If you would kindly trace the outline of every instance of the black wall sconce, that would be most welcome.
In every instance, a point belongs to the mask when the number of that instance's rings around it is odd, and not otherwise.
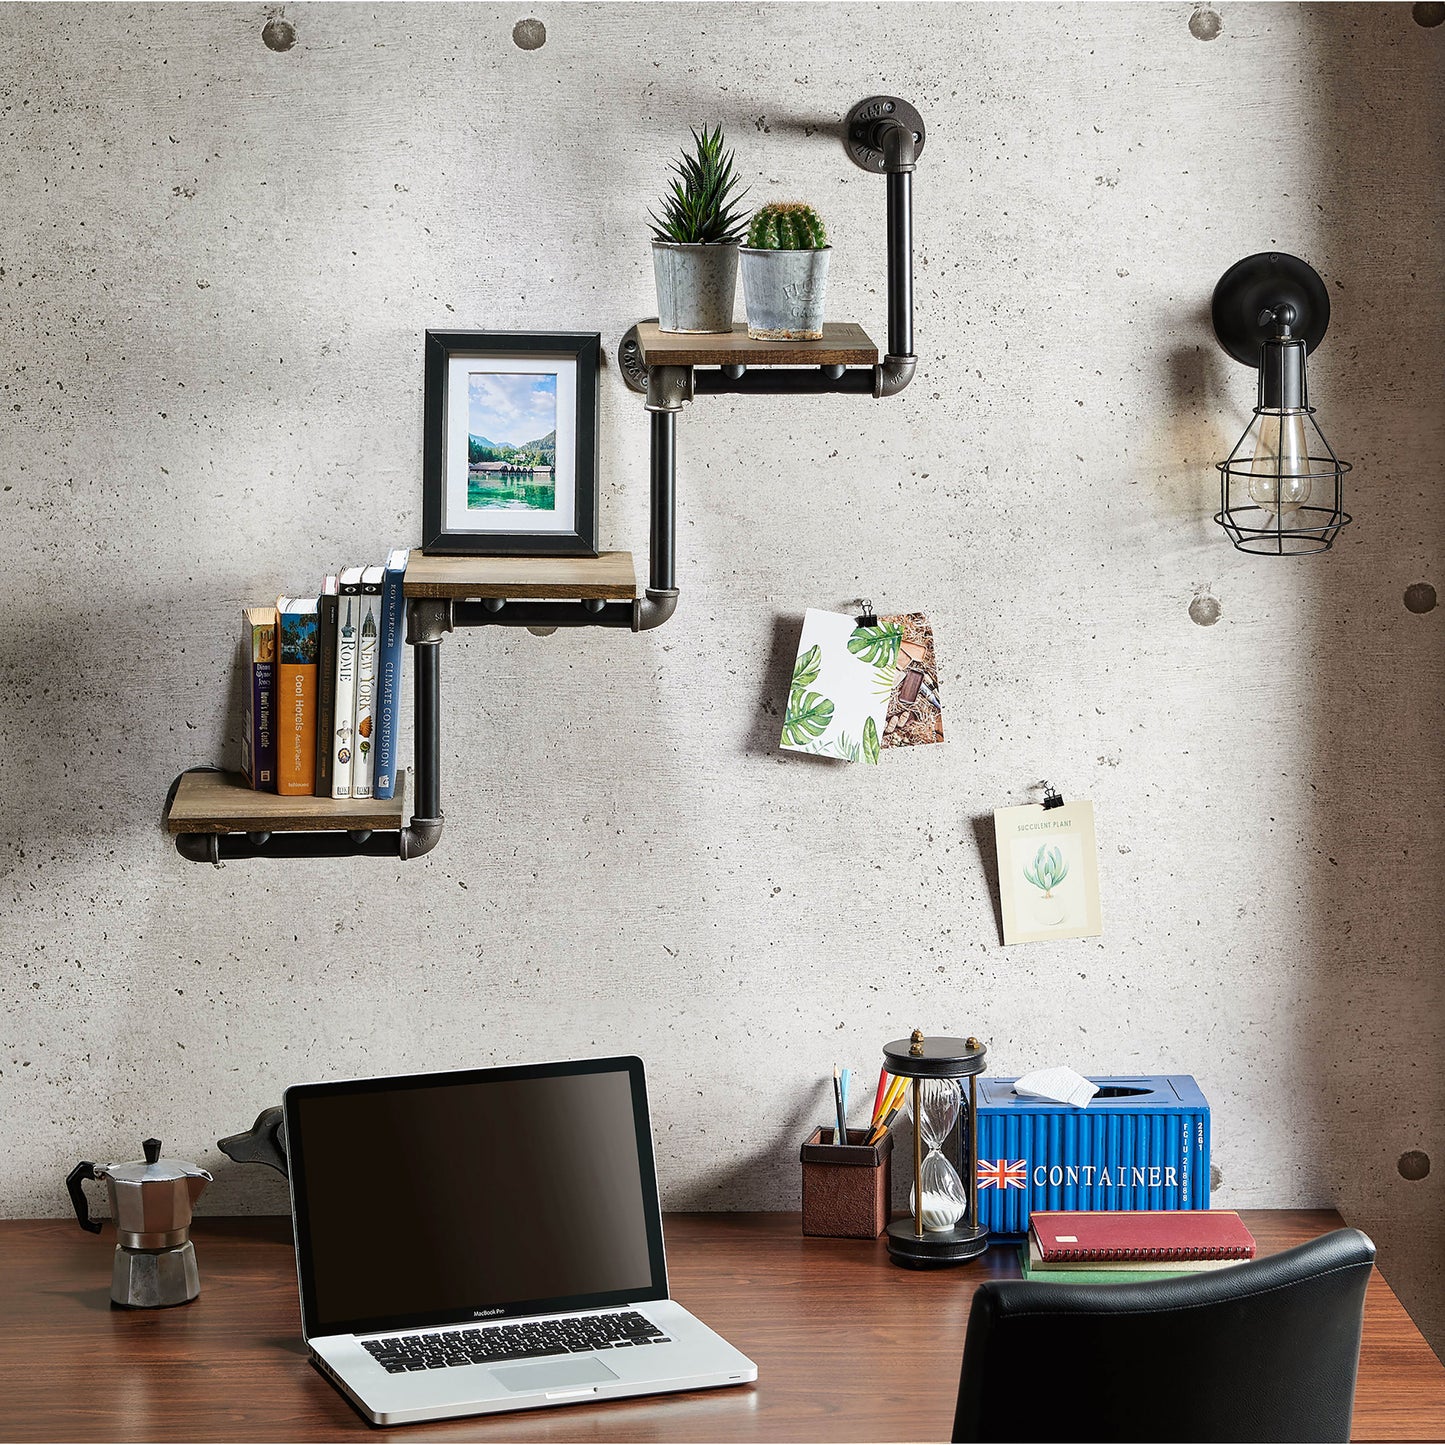
[[[1215,518],[1239,550],[1268,555],[1300,555],[1329,550],[1342,527],[1352,520],[1342,507],[1342,479],[1350,464],[1339,460],[1319,427],[1308,401],[1305,360],[1326,334],[1330,310],[1328,291],[1318,273],[1304,261],[1282,252],[1252,254],[1231,266],[1217,283],[1212,300],[1213,327],[1220,344],[1235,360],[1259,370],[1257,401],[1252,421],[1226,459],[1216,464],[1221,478],[1221,508]]]

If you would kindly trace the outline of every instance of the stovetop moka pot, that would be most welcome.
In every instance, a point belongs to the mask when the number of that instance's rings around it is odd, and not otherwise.
[[[80,1161],[67,1177],[67,1186],[81,1228],[99,1233],[102,1221],[91,1219],[81,1181],[88,1179],[104,1180],[117,1233],[111,1296],[113,1303],[127,1307],[161,1307],[185,1303],[199,1295],[199,1279],[193,1244],[189,1237],[193,1204],[214,1176],[190,1162],[160,1157],[161,1141],[149,1138],[143,1142],[145,1160],[99,1166],[90,1161]]]

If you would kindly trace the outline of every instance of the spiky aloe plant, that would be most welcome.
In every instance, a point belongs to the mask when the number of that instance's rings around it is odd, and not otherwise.
[[[747,245],[754,249],[783,250],[813,250],[825,248],[829,245],[823,220],[810,205],[800,202],[780,202],[766,204],[755,213],[748,231]]]
[[[1053,889],[1061,883],[1068,873],[1068,864],[1063,860],[1060,848],[1051,848],[1042,843],[1034,859],[1032,870],[1026,866],[1023,871],[1026,879],[1034,886],[1042,890],[1044,898],[1051,898]]]
[[[737,204],[746,193],[737,189],[741,182],[734,169],[734,151],[724,149],[725,139],[721,126],[712,130],[692,131],[694,150],[684,153],[670,168],[676,174],[660,203],[661,215],[649,211],[654,238],[658,241],[686,244],[730,244],[740,241],[745,231],[745,218]]]

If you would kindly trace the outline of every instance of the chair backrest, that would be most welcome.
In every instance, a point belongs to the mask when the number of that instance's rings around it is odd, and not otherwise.
[[[1375,1255],[1374,1245],[1362,1232],[1345,1228],[1265,1259],[1159,1281],[1097,1285],[1026,1281],[986,1281],[975,1292],[969,1319],[952,1441],[1345,1441],[1349,1439],[1366,1288]]]

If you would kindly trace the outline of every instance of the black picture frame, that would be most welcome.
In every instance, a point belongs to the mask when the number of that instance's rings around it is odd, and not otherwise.
[[[423,476],[423,550],[443,555],[596,557],[598,553],[599,451],[598,422],[601,333],[442,331],[428,330],[425,335],[425,374]],[[572,456],[573,520],[572,529],[527,531],[459,527],[455,505],[448,511],[448,465],[456,466],[455,458],[448,459],[448,399],[454,361],[470,359],[505,363],[508,358],[553,359],[575,365],[576,386]],[[554,487],[563,485],[561,458],[554,455]]]

